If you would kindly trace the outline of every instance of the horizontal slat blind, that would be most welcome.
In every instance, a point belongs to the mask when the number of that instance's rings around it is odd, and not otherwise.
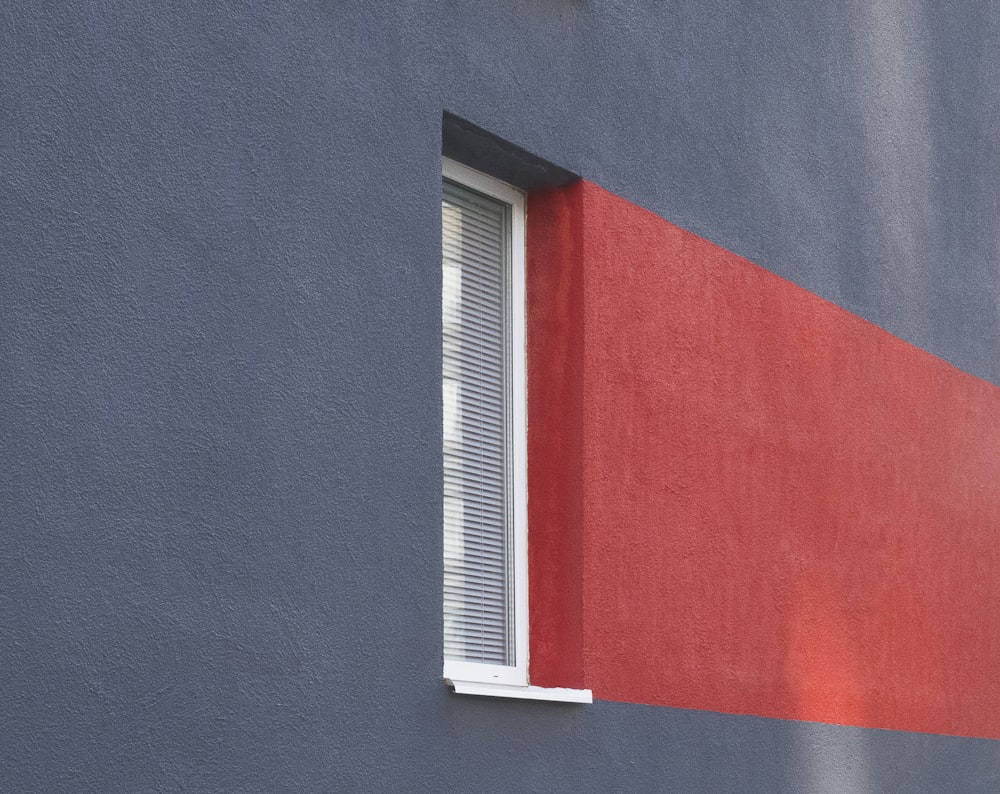
[[[444,654],[446,659],[504,665],[513,663],[512,590],[509,560],[511,541],[510,459],[509,302],[508,266],[510,227],[509,206],[446,181],[443,193],[443,365],[444,469]]]

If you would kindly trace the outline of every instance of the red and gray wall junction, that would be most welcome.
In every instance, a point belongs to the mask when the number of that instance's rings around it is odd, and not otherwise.
[[[998,792],[1000,784],[1000,8],[990,3],[841,2],[777,6],[707,2],[370,3],[39,6],[15,0],[0,18],[0,264],[0,790],[13,792],[260,791]],[[529,568],[532,684],[592,688],[591,706],[457,696],[441,682],[441,330],[440,202],[442,151],[528,192]]]

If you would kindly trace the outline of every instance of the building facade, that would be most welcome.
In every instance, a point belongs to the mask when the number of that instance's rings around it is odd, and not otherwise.
[[[1000,9],[987,2],[768,4],[629,2],[372,3],[341,0],[315,4],[9,5],[0,18],[2,221],[0,460],[0,791],[490,791],[995,792],[1000,782],[1000,244]],[[443,679],[442,156],[512,185],[524,195],[528,682],[534,689],[590,691],[593,703],[456,693]]]

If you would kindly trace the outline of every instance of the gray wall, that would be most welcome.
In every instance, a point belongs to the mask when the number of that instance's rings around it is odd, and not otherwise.
[[[264,791],[880,791],[997,790],[998,743],[803,724],[607,703],[579,707],[461,699],[440,684],[440,155],[442,111],[451,111],[813,290],[984,379],[1000,384],[1000,174],[996,131],[1000,96],[1000,6],[987,2],[744,3],[539,0],[378,4],[359,2],[222,4],[7,3],[0,12],[0,618],[0,790],[15,792]]]

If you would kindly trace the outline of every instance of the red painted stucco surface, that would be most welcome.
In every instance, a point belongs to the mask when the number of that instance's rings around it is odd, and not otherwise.
[[[533,684],[590,687],[603,699],[905,730],[1000,738],[1000,389],[965,373],[783,279],[591,184],[531,196],[529,207],[529,495]]]

